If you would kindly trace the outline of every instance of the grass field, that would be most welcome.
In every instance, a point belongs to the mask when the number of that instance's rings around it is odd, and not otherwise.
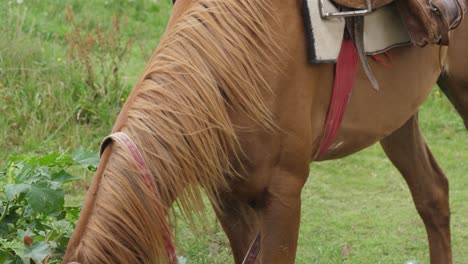
[[[8,155],[24,153],[46,153],[52,151],[72,151],[79,147],[97,151],[99,142],[109,132],[121,106],[164,30],[171,6],[171,0],[136,1],[124,0],[89,1],[71,0],[64,2],[48,0],[0,1],[0,166]],[[408,260],[417,260],[421,263],[429,263],[427,241],[423,225],[414,208],[408,189],[401,176],[386,158],[379,146],[374,146],[362,152],[341,160],[312,164],[310,178],[303,192],[303,211],[297,263],[403,263]],[[447,100],[435,89],[421,110],[422,128],[435,156],[450,179],[451,188],[452,236],[455,263],[468,263],[468,145],[468,135],[460,120]],[[191,231],[181,220],[177,227],[179,254],[187,258],[189,263],[232,263],[226,238],[211,212],[210,221],[202,231]],[[84,195],[85,188],[69,191],[67,204],[80,204]],[[349,256],[344,256],[341,248],[344,244],[349,250]]]

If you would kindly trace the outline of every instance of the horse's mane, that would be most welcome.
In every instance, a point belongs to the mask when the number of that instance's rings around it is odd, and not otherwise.
[[[271,23],[273,19],[270,0],[195,0],[168,30],[147,66],[141,79],[133,91],[134,97],[126,112],[126,120],[121,130],[129,135],[140,148],[151,172],[157,183],[167,207],[176,198],[183,215],[188,218],[203,207],[202,189],[215,205],[219,193],[230,190],[230,184],[239,174],[234,165],[242,154],[236,133],[239,128],[233,125],[230,114],[236,112],[256,127],[274,128],[273,118],[263,99],[263,94],[271,92],[263,74],[268,70],[275,71],[277,48]],[[133,159],[124,148],[115,143],[106,166],[95,198],[92,212],[80,237],[78,245],[69,252],[68,260],[84,263],[166,263],[167,259],[157,215],[154,196],[141,178]]]

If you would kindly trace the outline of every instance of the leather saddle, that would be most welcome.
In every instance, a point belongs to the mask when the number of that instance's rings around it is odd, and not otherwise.
[[[378,82],[369,66],[364,50],[364,18],[363,16],[377,9],[393,3],[397,6],[412,42],[416,45],[421,47],[428,44],[449,45],[449,32],[457,27],[461,22],[466,11],[466,0],[330,0],[336,4],[341,12],[335,13],[325,13],[323,7],[323,0],[319,1],[323,18],[345,17],[347,33],[354,43],[362,65],[364,70],[370,81],[373,88],[378,90],[379,86]]]
[[[357,9],[367,9],[369,2],[373,11],[374,10],[389,4],[395,2],[398,8],[412,41],[415,45],[422,46],[429,44],[433,44],[448,45],[449,39],[449,32],[457,27],[461,22],[466,11],[466,0],[330,0],[339,6],[352,10]]]

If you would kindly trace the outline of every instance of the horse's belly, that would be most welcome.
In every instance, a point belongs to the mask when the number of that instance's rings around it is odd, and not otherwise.
[[[428,96],[440,73],[439,48],[428,47],[423,49],[419,48],[402,48],[393,50],[390,54],[394,61],[390,68],[379,65],[371,60],[371,66],[380,84],[380,92],[372,89],[364,73],[360,70],[357,77],[355,87],[336,138],[326,154],[319,159],[323,160],[339,158],[352,154],[377,142],[403,125],[410,117],[416,113],[419,107]]]

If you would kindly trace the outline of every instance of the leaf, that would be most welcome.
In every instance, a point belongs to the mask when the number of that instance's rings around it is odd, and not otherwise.
[[[19,227],[18,222],[21,218],[22,217],[19,213],[14,206],[10,206],[9,212],[8,213],[4,219],[0,224],[0,237],[4,237],[6,234],[10,234],[12,232],[16,232],[16,231]],[[0,242],[0,248],[2,244]]]
[[[7,251],[2,249],[1,251],[0,249],[0,263],[5,263],[7,260],[11,255]]]
[[[41,166],[47,166],[56,164],[56,162],[60,155],[58,153],[54,152],[42,157],[41,157],[37,160],[37,164]]]
[[[31,185],[27,184],[7,184],[5,187],[6,197],[8,201],[12,201],[17,198],[20,194],[25,193],[25,194],[28,193],[31,187]]]
[[[13,162],[14,163],[18,163],[27,162],[31,160],[31,157],[30,157],[26,155],[14,155],[16,156],[11,156],[9,157],[9,161]]]
[[[36,263],[42,263],[42,262],[47,256],[51,254],[51,251],[47,244],[43,242],[37,242],[39,243],[35,243],[31,246],[26,246],[24,250],[24,254],[21,257],[24,263],[29,263],[31,258]]]
[[[92,152],[88,152],[84,151],[81,147],[76,152],[72,154],[72,156],[73,160],[82,166],[83,168],[91,170],[96,170],[97,166],[99,162],[99,157],[98,153]]]
[[[65,207],[66,214],[66,218],[67,220],[72,222],[76,221],[79,217],[81,210],[81,206],[69,206]]]
[[[23,243],[17,240],[14,240],[10,241],[2,241],[1,248],[6,250],[15,252],[17,254],[22,252],[23,247]]]
[[[71,182],[79,179],[79,178],[72,175],[63,170],[60,171],[51,175],[51,179],[52,181],[60,183],[60,185],[64,184],[65,183]]]
[[[12,167],[11,174],[14,180],[8,183],[16,183],[21,184],[19,183],[33,184],[44,179],[49,179],[50,177],[49,173],[47,169],[48,168],[41,167],[43,168],[36,166],[38,165],[31,165],[21,163],[15,164],[14,164],[10,167]]]
[[[56,161],[56,165],[63,168],[68,166],[75,165],[76,165],[76,163],[71,156],[72,155],[67,154],[63,154],[59,156]]]
[[[26,194],[26,198],[29,204],[34,211],[42,213],[48,215],[52,213],[59,212],[63,209],[64,201],[64,191],[61,189],[53,190],[43,184],[36,185],[30,186],[30,191]]]
[[[73,231],[73,227],[79,213],[79,207],[64,208],[64,197],[63,184],[78,179],[65,171],[71,166],[80,165],[91,168],[97,164],[97,155],[81,151],[77,152],[74,160],[71,155],[53,153],[43,156],[18,156],[10,158],[5,168],[0,168],[0,213],[2,213],[7,203],[9,204],[8,212],[0,223],[0,263],[18,264],[23,263],[40,263],[49,256],[51,251],[63,252]]]

